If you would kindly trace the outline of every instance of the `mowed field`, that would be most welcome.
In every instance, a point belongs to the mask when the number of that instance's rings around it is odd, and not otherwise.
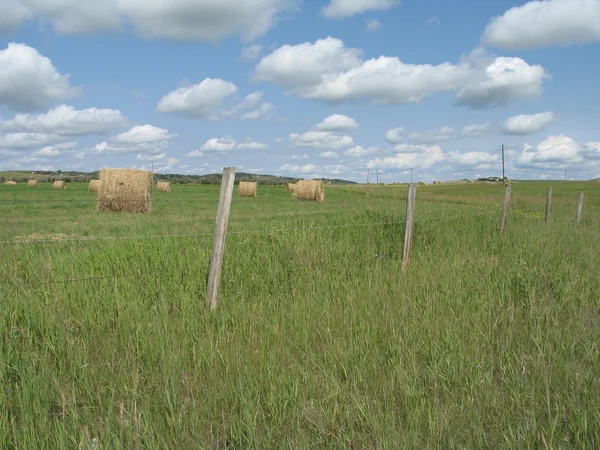
[[[210,312],[204,302],[219,186],[174,185],[171,194],[153,193],[153,211],[147,215],[96,212],[95,194],[87,192],[87,184],[70,183],[63,192],[43,183],[38,189],[0,184],[0,447],[26,449],[90,448],[99,449],[220,449],[599,448],[600,437],[600,182],[514,182],[508,231],[500,235],[502,184],[418,186],[410,268],[401,270],[407,186],[326,186],[325,203],[295,202],[283,187],[259,187],[257,199],[234,196],[217,311]],[[546,187],[553,186],[552,220],[544,223]],[[579,191],[586,193],[581,224],[574,223]]]

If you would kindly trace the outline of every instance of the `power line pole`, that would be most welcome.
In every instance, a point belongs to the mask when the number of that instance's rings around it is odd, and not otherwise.
[[[502,173],[503,177],[502,178],[504,182],[506,180],[505,175],[505,158],[504,145],[502,145]]]
[[[377,184],[379,184],[379,180],[378,175],[379,169],[377,169],[376,172],[376,180]]]
[[[370,178],[370,169],[368,169],[367,178],[367,184],[369,184]]]
[[[565,182],[567,179],[567,171],[565,168]]]
[[[410,183],[413,184],[413,169],[412,167],[410,168],[411,172],[411,179]]]

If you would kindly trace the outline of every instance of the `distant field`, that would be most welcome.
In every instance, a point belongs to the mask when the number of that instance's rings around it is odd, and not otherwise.
[[[499,235],[503,186],[497,183],[418,186],[411,265],[405,273],[401,268],[406,186],[326,186],[325,203],[294,202],[283,187],[259,187],[257,199],[234,196],[217,312],[209,313],[204,300],[219,186],[174,185],[170,194],[153,193],[153,213],[141,215],[96,212],[95,195],[82,183],[70,183],[63,192],[44,182],[38,189],[0,184],[0,448],[89,448],[326,449],[417,448],[596,448],[600,447],[600,182],[543,182],[514,182],[508,233]],[[552,223],[543,223],[546,188],[553,186]],[[582,223],[574,224],[578,192],[586,192]]]

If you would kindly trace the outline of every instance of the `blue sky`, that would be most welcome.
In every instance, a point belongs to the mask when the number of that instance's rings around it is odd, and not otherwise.
[[[600,178],[600,0],[548,0],[528,2],[509,0],[252,0],[241,3],[236,0],[79,0],[0,0],[0,169],[32,169],[92,170],[104,167],[153,167],[158,172],[199,174],[219,171],[228,164],[244,171],[304,177],[330,177],[365,182],[367,169],[379,170],[382,182],[407,181],[413,166],[416,178],[428,181],[501,175],[500,147],[506,145],[507,175],[513,178],[542,179],[563,178],[565,168],[570,179]]]

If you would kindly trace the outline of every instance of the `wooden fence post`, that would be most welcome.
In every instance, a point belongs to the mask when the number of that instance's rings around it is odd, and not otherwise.
[[[218,292],[220,281],[227,230],[230,213],[235,177],[235,167],[225,167],[223,170],[215,229],[210,266],[207,284],[207,301],[211,310],[217,309],[218,301]]]
[[[577,212],[576,221],[578,224],[581,220],[582,216],[582,211],[584,196],[584,192],[580,192],[578,202]]]
[[[410,253],[414,224],[414,210],[416,194],[416,184],[410,184],[408,190],[406,208],[405,227],[404,246],[403,250],[402,263],[403,269],[407,268],[409,263]]]
[[[506,184],[505,187],[504,199],[502,219],[501,227],[501,231],[503,234],[506,230],[508,225],[509,211],[510,200],[511,190],[511,184]]]
[[[551,214],[551,209],[552,191],[552,187],[547,188],[547,199],[546,206],[545,221],[547,224],[550,220]]]

